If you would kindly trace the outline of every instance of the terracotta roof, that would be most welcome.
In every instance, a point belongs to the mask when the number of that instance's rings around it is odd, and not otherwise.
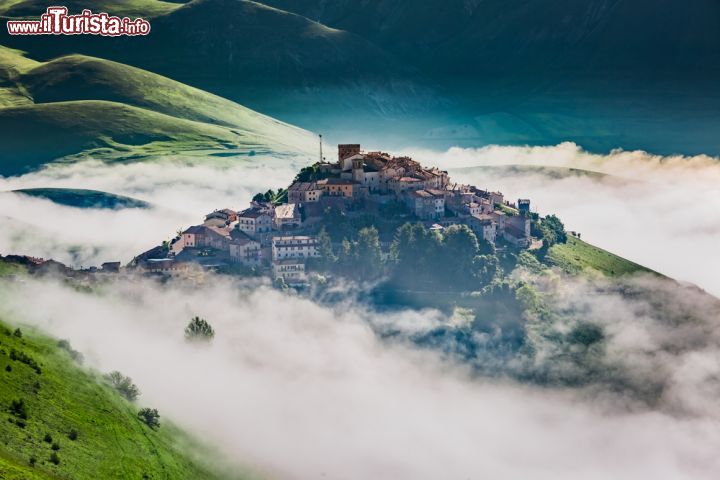
[[[238,217],[241,218],[257,218],[260,216],[264,215],[268,215],[267,212],[257,208],[249,208],[245,210],[242,210],[244,211],[238,213]]]
[[[424,190],[417,190],[419,191],[415,191],[408,193],[412,196],[414,196],[424,198],[433,198],[432,194]]]
[[[351,185],[359,183],[357,182],[352,180],[336,178],[330,178],[326,179],[318,180],[317,184],[320,185]]]
[[[287,189],[290,191],[306,191],[313,190],[316,188],[315,183],[311,182],[295,182]]]
[[[197,226],[192,226],[187,229],[182,233],[184,234],[201,234],[206,233],[207,229],[207,227],[202,225],[195,225]]]

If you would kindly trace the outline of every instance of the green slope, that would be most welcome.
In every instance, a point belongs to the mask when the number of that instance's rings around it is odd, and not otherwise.
[[[73,101],[0,108],[0,142],[3,146],[0,156],[0,173],[16,173],[33,168],[57,158],[72,155],[90,156],[105,160],[139,160],[159,155],[202,153],[212,150],[230,151],[247,154],[250,150],[271,151],[270,147],[257,142],[245,135],[222,127],[185,120],[114,102],[100,101]]]
[[[25,71],[19,79],[37,103],[43,103],[74,100],[109,100],[147,109],[179,118],[229,127],[288,148],[294,143],[307,141],[307,132],[289,125],[217,96],[150,72],[111,61],[79,55],[70,55],[53,60]]]
[[[544,260],[549,265],[556,266],[569,273],[580,273],[588,271],[596,271],[612,277],[636,273],[657,273],[645,267],[625,259],[574,237],[568,236],[568,243],[552,245]]]
[[[18,264],[7,260],[0,255],[0,276],[13,275],[19,275],[27,273],[27,268],[23,265]]]
[[[109,61],[74,55],[45,63],[29,60],[17,51],[0,47],[0,148],[0,174],[18,173],[58,158],[72,155],[116,161],[136,161],[165,155],[194,155],[203,158],[261,153],[283,155],[314,152],[315,140],[311,134],[216,96],[146,71]]]
[[[116,209],[133,208],[149,208],[151,204],[133,198],[95,190],[58,188],[33,188],[16,190],[12,192],[34,197],[43,198],[58,204],[78,208]]]
[[[274,108],[298,110],[307,114],[310,109],[316,117],[319,108],[332,108],[346,113],[354,106],[385,107],[390,91],[411,96],[415,101],[420,94],[412,79],[412,69],[381,48],[358,35],[326,26],[310,18],[267,6],[259,2],[240,0],[193,0],[160,15],[152,16],[152,2],[145,1],[152,28],[151,34],[145,37],[96,38],[86,35],[49,38],[42,36],[11,36],[0,31],[0,43],[30,52],[34,57],[46,59],[74,53],[79,53],[110,59],[162,74],[240,102],[268,111]],[[123,8],[119,2],[103,2],[113,14]],[[341,87],[341,92],[325,89],[328,85]]]
[[[181,6],[182,1],[168,2],[153,0],[95,0],[91,2],[75,0],[60,2],[73,13],[78,12],[90,7],[94,13],[105,12],[110,12],[120,16],[128,16],[132,18],[140,16],[150,18],[169,13]],[[11,17],[34,17],[45,11],[50,4],[42,0],[0,0],[0,15]]]
[[[503,176],[533,176],[538,175],[557,180],[562,179],[576,177],[584,177],[596,180],[619,180],[619,178],[609,174],[582,169],[563,167],[540,166],[534,165],[508,164],[510,165],[488,166],[478,166],[449,169],[450,172],[462,175],[476,174]]]
[[[186,453],[192,445],[192,441],[176,428],[164,421],[159,429],[153,431],[136,418],[137,407],[123,399],[94,372],[79,367],[57,341],[23,329],[23,338],[15,336],[6,324],[0,323],[0,407],[5,418],[0,423],[0,478],[5,479],[158,479],[213,479],[222,477],[195,461]],[[11,402],[22,399],[27,415],[25,421],[10,409]],[[12,351],[17,359],[22,353],[39,364],[39,373],[26,362],[11,359]],[[57,443],[60,462],[57,466],[50,461],[51,443]],[[73,429],[79,434],[74,441],[68,437]],[[30,465],[30,458],[36,458],[35,466]],[[47,434],[52,438],[50,443],[44,440]]]

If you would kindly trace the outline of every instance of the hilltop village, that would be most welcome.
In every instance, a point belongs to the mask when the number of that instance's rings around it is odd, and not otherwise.
[[[422,223],[430,231],[440,232],[454,225],[465,225],[474,232],[478,239],[501,248],[526,249],[536,245],[531,236],[530,200],[521,199],[514,203],[508,202],[501,193],[452,182],[446,171],[424,167],[410,157],[396,157],[380,152],[364,152],[358,144],[338,145],[338,162],[332,163],[322,161],[302,170],[291,185],[274,198],[267,194],[258,194],[247,208],[241,211],[223,209],[208,213],[203,223],[182,230],[176,238],[137,257],[130,267],[148,273],[178,274],[195,268],[222,269],[235,265],[264,270],[289,285],[300,285],[307,281],[306,269],[308,260],[319,256],[318,233],[331,226],[339,214],[348,219],[372,216],[387,221]],[[379,238],[383,257],[389,256],[392,238]]]

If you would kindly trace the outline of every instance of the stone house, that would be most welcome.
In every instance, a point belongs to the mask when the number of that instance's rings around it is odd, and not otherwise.
[[[306,203],[317,202],[322,194],[322,190],[318,188],[315,182],[294,182],[288,189],[288,203]]]
[[[356,181],[349,179],[335,178],[321,179],[317,183],[317,187],[322,190],[324,195],[333,196],[341,196],[347,198],[353,198],[359,185]]]
[[[437,219],[443,217],[445,213],[445,198],[443,193],[439,191],[418,190],[407,192],[403,197],[409,209],[419,218],[423,220],[428,220]]]
[[[298,205],[297,203],[290,203],[286,204],[282,204],[275,207],[275,216],[274,220],[276,229],[280,230],[284,230],[298,227],[302,224],[302,220]]]
[[[233,261],[249,265],[259,265],[262,259],[261,246],[259,242],[251,238],[246,234],[238,230],[234,230],[231,234],[231,239],[228,245],[229,254]]]
[[[492,216],[487,214],[475,214],[470,216],[468,223],[469,228],[475,233],[477,237],[481,238],[490,243],[495,243],[497,236],[497,223],[494,221]]]
[[[264,208],[253,207],[240,212],[237,217],[237,228],[248,235],[255,236],[259,234],[270,232],[273,226],[273,219],[267,210],[263,209]]]

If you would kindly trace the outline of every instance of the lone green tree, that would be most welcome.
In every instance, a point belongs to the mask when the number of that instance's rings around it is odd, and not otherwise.
[[[125,398],[129,401],[135,401],[140,394],[139,388],[133,383],[131,378],[122,374],[120,371],[114,371],[105,376],[106,378],[115,389]]]
[[[215,334],[214,330],[210,324],[206,320],[196,316],[188,324],[185,329],[185,338],[189,341],[205,341],[207,342],[213,339]]]
[[[152,429],[159,428],[160,424],[159,420],[160,416],[157,409],[144,408],[139,411],[137,415],[140,420],[147,425]]]

